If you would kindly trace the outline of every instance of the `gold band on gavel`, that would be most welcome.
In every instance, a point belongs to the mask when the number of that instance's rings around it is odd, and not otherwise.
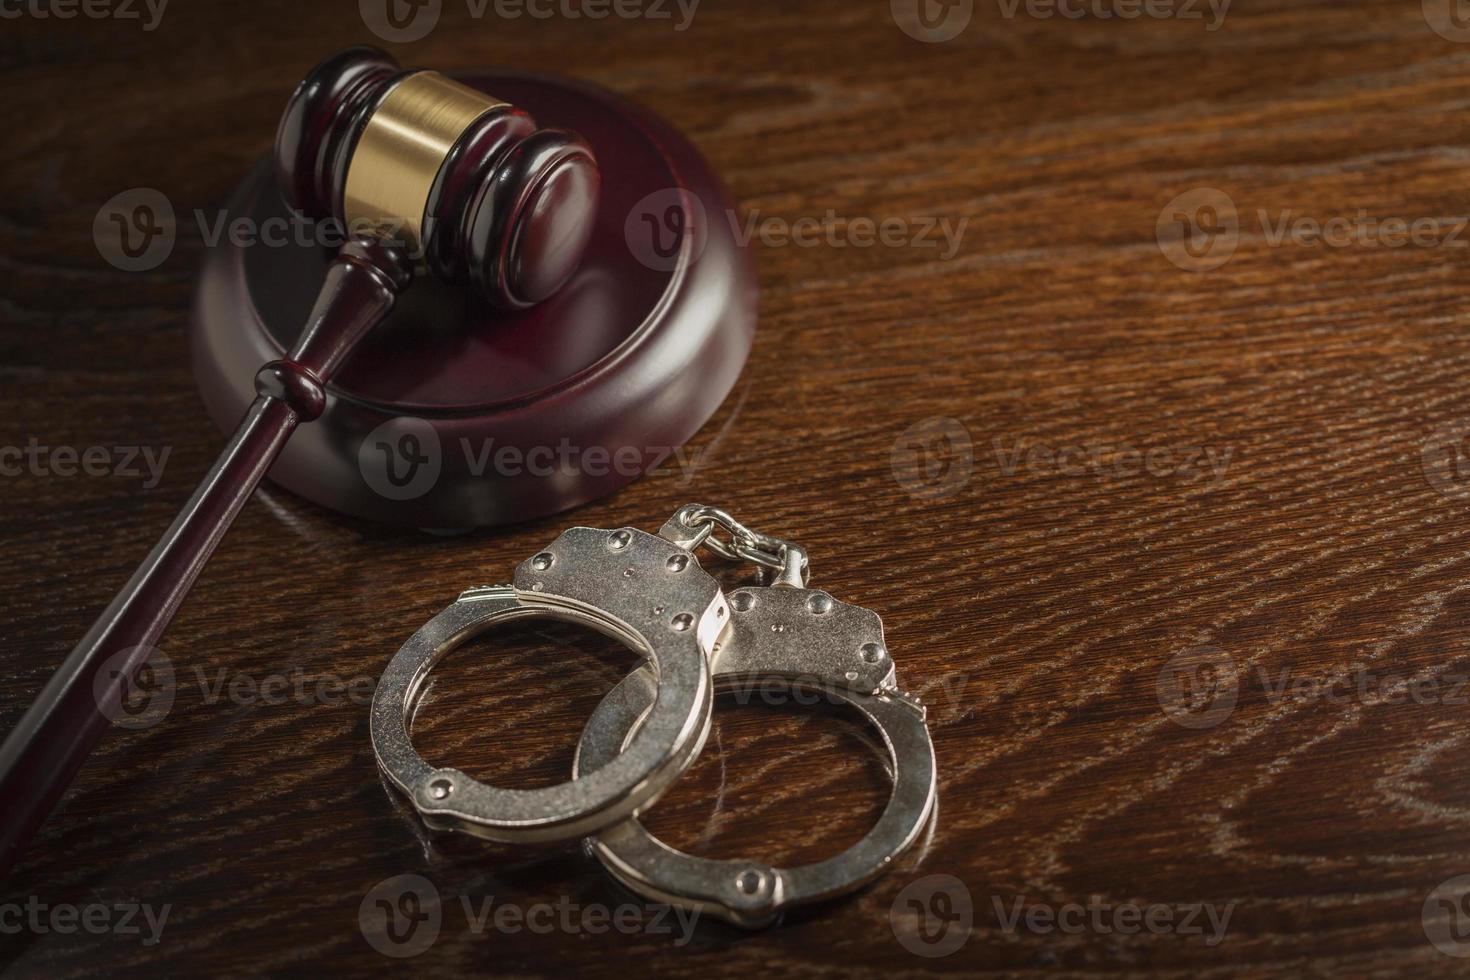
[[[506,103],[433,72],[423,71],[409,75],[396,84],[368,120],[358,140],[348,171],[344,193],[344,218],[350,233],[375,229],[400,243],[415,255],[422,247],[421,237],[429,195],[444,159],[462,133],[484,113]]]

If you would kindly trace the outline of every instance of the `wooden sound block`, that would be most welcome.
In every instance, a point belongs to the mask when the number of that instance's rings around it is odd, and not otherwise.
[[[757,288],[752,258],[736,240],[729,194],[695,148],[666,121],[598,86],[556,77],[509,73],[467,76],[459,80],[528,110],[541,126],[574,129],[592,145],[602,171],[602,197],[587,255],[572,281],[550,300],[523,312],[495,311],[477,303],[470,292],[421,272],[384,325],[363,343],[330,386],[326,409],[317,423],[297,430],[268,474],[272,481],[321,505],[368,520],[440,529],[523,521],[568,509],[622,487],[690,438],[710,417],[734,385],[749,351],[755,327]],[[195,298],[191,337],[194,372],[209,413],[222,431],[231,432],[255,396],[253,380],[259,365],[283,356],[302,328],[333,252],[332,229],[311,225],[287,209],[267,158],[251,171],[230,200],[230,220],[247,219],[248,237],[225,235],[208,253]]]

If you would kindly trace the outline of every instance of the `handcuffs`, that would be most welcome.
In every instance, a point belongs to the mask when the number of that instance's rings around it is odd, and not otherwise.
[[[616,879],[645,897],[755,928],[772,922],[787,908],[844,894],[877,877],[917,839],[936,805],[935,759],[921,702],[900,690],[878,614],[807,587],[808,556],[792,543],[749,529],[718,508],[691,504],[682,508],[654,535],[635,529],[571,528],[516,569],[511,585],[470,589],[411,636],[386,667],[373,699],[370,728],[377,764],[429,827],[505,842],[545,843],[586,837],[589,850]],[[637,819],[694,762],[708,734],[715,693],[753,679],[821,690],[856,709],[880,732],[891,757],[894,790],[876,825],[857,843],[826,861],[782,869],[755,861],[706,859],[682,853],[655,839]],[[431,767],[413,748],[408,730],[424,684],[436,664],[457,646],[508,621],[534,617],[566,620],[596,628],[649,659],[605,696],[583,729],[569,782],[538,790],[511,790],[485,785],[456,769]],[[761,566],[770,584],[735,588],[729,597],[698,562],[698,549]]]

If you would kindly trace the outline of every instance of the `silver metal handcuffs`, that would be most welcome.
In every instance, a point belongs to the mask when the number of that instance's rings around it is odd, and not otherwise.
[[[457,830],[500,841],[544,842],[589,835],[588,848],[618,880],[643,895],[750,927],[768,924],[786,908],[852,891],[880,874],[917,839],[935,806],[935,760],[921,704],[900,690],[877,614],[808,588],[806,553],[791,543],[751,530],[720,509],[689,504],[654,536],[634,529],[572,528],[517,569],[513,585],[469,590],[416,633],[392,659],[375,694],[370,730],[379,765],[432,828]],[[656,839],[635,819],[691,764],[707,737],[715,690],[753,680],[771,680],[824,691],[857,709],[881,734],[891,756],[894,788],[883,815],[863,839],[834,858],[785,870],[754,861],[719,861],[681,854]],[[460,644],[504,621],[529,616],[549,616],[593,626],[651,659],[607,694],[588,721],[578,746],[572,782],[534,791],[495,789],[453,769],[433,769],[413,750],[407,730],[423,683],[438,660]],[[773,584],[738,588],[727,601],[715,580],[701,569],[693,552],[702,546],[725,558],[757,563]]]
[[[826,593],[797,586],[787,577],[771,587],[744,587],[730,594],[731,629],[713,654],[716,690],[738,688],[749,682],[775,680],[798,687],[816,688],[857,709],[881,734],[892,759],[893,791],[877,823],[861,840],[833,858],[785,869],[750,860],[714,860],[677,851],[655,838],[637,819],[629,819],[589,840],[590,850],[617,879],[643,896],[752,927],[767,925],[788,907],[819,901],[851,891],[878,876],[919,837],[933,810],[936,793],[935,758],[921,703],[898,689],[895,668],[884,643],[881,619],[872,611],[836,601]],[[640,667],[604,698],[585,727],[574,764],[574,772],[594,771],[616,759],[642,712],[656,701],[657,681],[648,667]]]
[[[708,657],[729,618],[729,607],[715,580],[702,570],[686,546],[631,528],[608,530],[574,527],[516,569],[513,585],[469,590],[415,633],[389,662],[374,696],[370,727],[377,762],[431,828],[459,831],[503,842],[547,842],[572,839],[604,829],[654,801],[692,761],[708,732],[713,694]],[[596,773],[545,789],[517,790],[490,787],[455,769],[430,767],[413,748],[408,729],[426,678],[440,659],[458,646],[502,623],[530,617],[554,618],[587,625],[613,637],[653,661],[659,678],[659,697],[623,753]]]

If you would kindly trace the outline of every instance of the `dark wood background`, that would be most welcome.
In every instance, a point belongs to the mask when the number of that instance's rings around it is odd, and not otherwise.
[[[1008,17],[988,0],[954,41],[922,44],[898,28],[887,0],[701,4],[693,21],[468,18],[463,0],[445,0],[443,21],[424,41],[394,48],[401,61],[453,70],[502,65],[581,74],[641,100],[686,130],[760,219],[970,219],[957,255],[916,247],[757,247],[763,291],[757,343],[739,388],[694,443],[709,465],[641,482],[563,518],[447,540],[353,523],[270,488],[250,503],[164,642],[180,676],[174,709],[155,727],[111,734],[8,882],[1,902],[171,906],[159,943],[128,935],[0,934],[0,954],[14,976],[366,972],[393,966],[359,932],[358,905],[377,881],[410,872],[432,879],[445,904],[441,936],[409,966],[444,972],[867,976],[960,970],[1008,975],[1462,976],[1466,965],[1430,944],[1421,911],[1436,886],[1470,870],[1470,735],[1462,680],[1470,674],[1470,520],[1455,458],[1470,372],[1465,289],[1470,47],[1432,32],[1419,2],[1237,0],[1215,32],[1202,20]],[[693,935],[473,933],[459,903],[635,903],[576,849],[543,854],[455,839],[431,842],[374,770],[364,706],[212,700],[199,683],[302,672],[370,683],[402,640],[464,587],[498,580],[568,523],[653,527],[689,499],[721,504],[809,547],[819,585],[882,613],[905,687],[925,694],[939,762],[940,816],[929,837],[876,885],[756,935],[702,922]],[[168,447],[165,478],[0,477],[0,725],[9,726],[183,502],[221,444],[197,397],[185,355],[189,292],[205,247],[192,220],[157,270],[124,274],[98,256],[91,223],[105,200],[130,187],[159,188],[182,214],[217,207],[268,142],[293,82],[324,53],[372,38],[353,2],[173,3],[154,31],[119,19],[0,20],[4,137],[0,144],[0,445]],[[725,706],[700,761],[648,820],[658,834],[703,854],[794,862],[831,854],[861,836],[886,798],[885,761],[862,726],[835,712]],[[444,669],[417,729],[426,756],[514,786],[561,780],[583,718],[632,662],[621,650],[574,630],[535,628],[479,646]],[[1233,906],[1224,938],[1004,930],[994,910],[1016,902]],[[889,924],[900,891],[929,875],[955,875],[971,895],[975,923],[962,950],[941,959],[911,954]],[[1238,249],[1219,269],[1181,268],[1169,202],[1202,187],[1238,207]],[[1188,727],[1164,710],[1173,664],[1203,646],[1237,701],[1214,727]],[[1366,215],[1438,228],[1401,248],[1374,231],[1333,245],[1273,239],[1276,225]],[[931,419],[954,419],[967,438],[903,465]],[[1179,467],[1196,449],[1214,452],[1220,472]]]

